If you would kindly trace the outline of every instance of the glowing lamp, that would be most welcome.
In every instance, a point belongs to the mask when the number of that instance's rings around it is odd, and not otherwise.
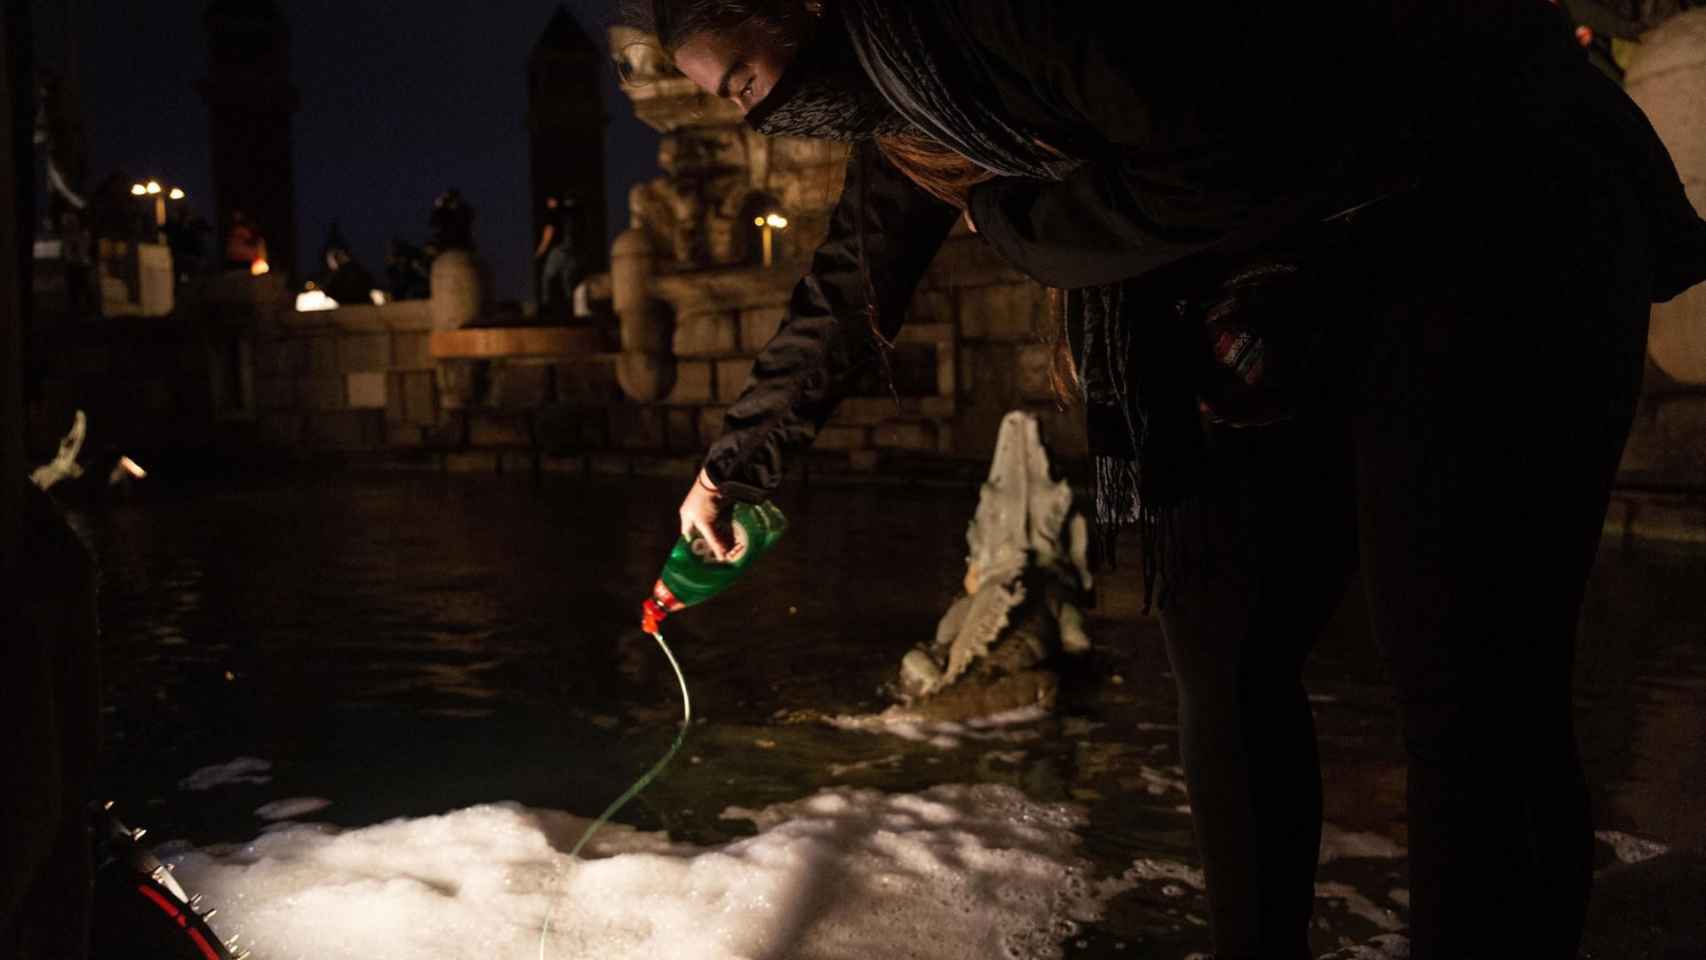
[[[147,194],[147,189],[142,183],[137,183],[132,186],[130,191],[133,196],[142,196]]]
[[[175,200],[183,200],[186,196],[184,191],[180,188],[172,188],[169,194],[170,199]]]
[[[156,195],[162,192],[162,188],[158,181],[151,180],[146,185],[145,190],[148,195]]]
[[[251,263],[250,272],[252,276],[261,276],[270,272],[270,264],[263,258],[258,258]]]
[[[771,213],[764,217],[762,223],[766,226],[776,229],[785,229],[788,225],[788,220],[784,217],[775,213]]]

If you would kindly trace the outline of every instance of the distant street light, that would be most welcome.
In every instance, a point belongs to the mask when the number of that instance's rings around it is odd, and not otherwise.
[[[157,229],[163,229],[166,222],[166,202],[168,198],[174,201],[180,201],[186,198],[186,192],[178,187],[165,188],[158,180],[151,179],[145,183],[141,182],[133,184],[130,191],[134,197],[153,196],[155,200],[155,217]]]
[[[762,236],[763,266],[769,269],[773,264],[773,233],[788,228],[788,221],[786,217],[776,212],[766,214],[755,217],[754,224],[761,228]]]

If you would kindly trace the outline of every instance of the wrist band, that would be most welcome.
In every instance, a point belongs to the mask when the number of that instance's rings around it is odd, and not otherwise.
[[[719,490],[708,482],[708,479],[702,470],[696,479],[696,483],[705,490],[714,494],[719,493]]]

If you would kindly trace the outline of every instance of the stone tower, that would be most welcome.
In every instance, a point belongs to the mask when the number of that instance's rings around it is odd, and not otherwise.
[[[531,198],[535,242],[539,236],[546,195],[574,195],[580,202],[582,236],[575,239],[588,260],[584,268],[594,272],[605,269],[607,248],[605,181],[605,130],[607,123],[599,81],[601,72],[610,69],[606,52],[589,38],[565,7],[559,5],[530,55],[527,68],[529,96],[528,125],[530,136]]]
[[[290,80],[289,27],[273,0],[211,0],[203,16],[209,44],[208,75],[199,88],[209,112],[210,154],[217,215],[216,256],[223,256],[223,239],[234,211],[243,211],[259,228],[266,240],[270,265],[289,277],[295,264],[296,238],[292,119],[300,104],[298,92]]]

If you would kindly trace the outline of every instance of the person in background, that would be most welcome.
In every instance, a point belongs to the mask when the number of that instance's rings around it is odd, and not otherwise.
[[[551,194],[545,201],[545,218],[539,243],[535,251],[536,260],[541,260],[539,302],[542,313],[548,310],[566,312],[564,319],[573,319],[573,292],[581,281],[584,273],[576,245],[579,234],[578,201],[573,196],[563,199]]]
[[[332,300],[344,305],[370,304],[375,286],[373,276],[355,257],[338,224],[334,220],[322,249],[324,270],[320,287]]]
[[[433,244],[440,252],[456,249],[473,249],[475,244],[472,232],[475,213],[471,205],[466,202],[458,189],[450,188],[436,198],[429,219],[429,226]]]
[[[392,300],[422,299],[428,296],[429,284],[429,264],[425,251],[400,238],[392,238],[385,263]]]
[[[1140,32],[1125,6],[1014,0],[654,0],[631,16],[705,93],[732,103],[759,134],[841,140],[852,146],[843,189],[823,241],[679,510],[680,528],[725,556],[731,502],[764,500],[896,334],[919,279],[958,220],[1016,267],[1056,291],[1056,384],[1084,410],[1104,562],[1120,527],[1135,527],[1178,690],[1181,750],[1219,960],[1307,958],[1323,806],[1321,768],[1302,666],[1360,564],[1376,636],[1391,667],[1407,751],[1411,957],[1574,959],[1592,879],[1592,822],[1570,711],[1576,621],[1642,377],[1648,309],[1706,278],[1706,232],[1663,145],[1633,102],[1589,64],[1559,10],[1538,0],[1445,4],[1400,0],[1143,5]]]

